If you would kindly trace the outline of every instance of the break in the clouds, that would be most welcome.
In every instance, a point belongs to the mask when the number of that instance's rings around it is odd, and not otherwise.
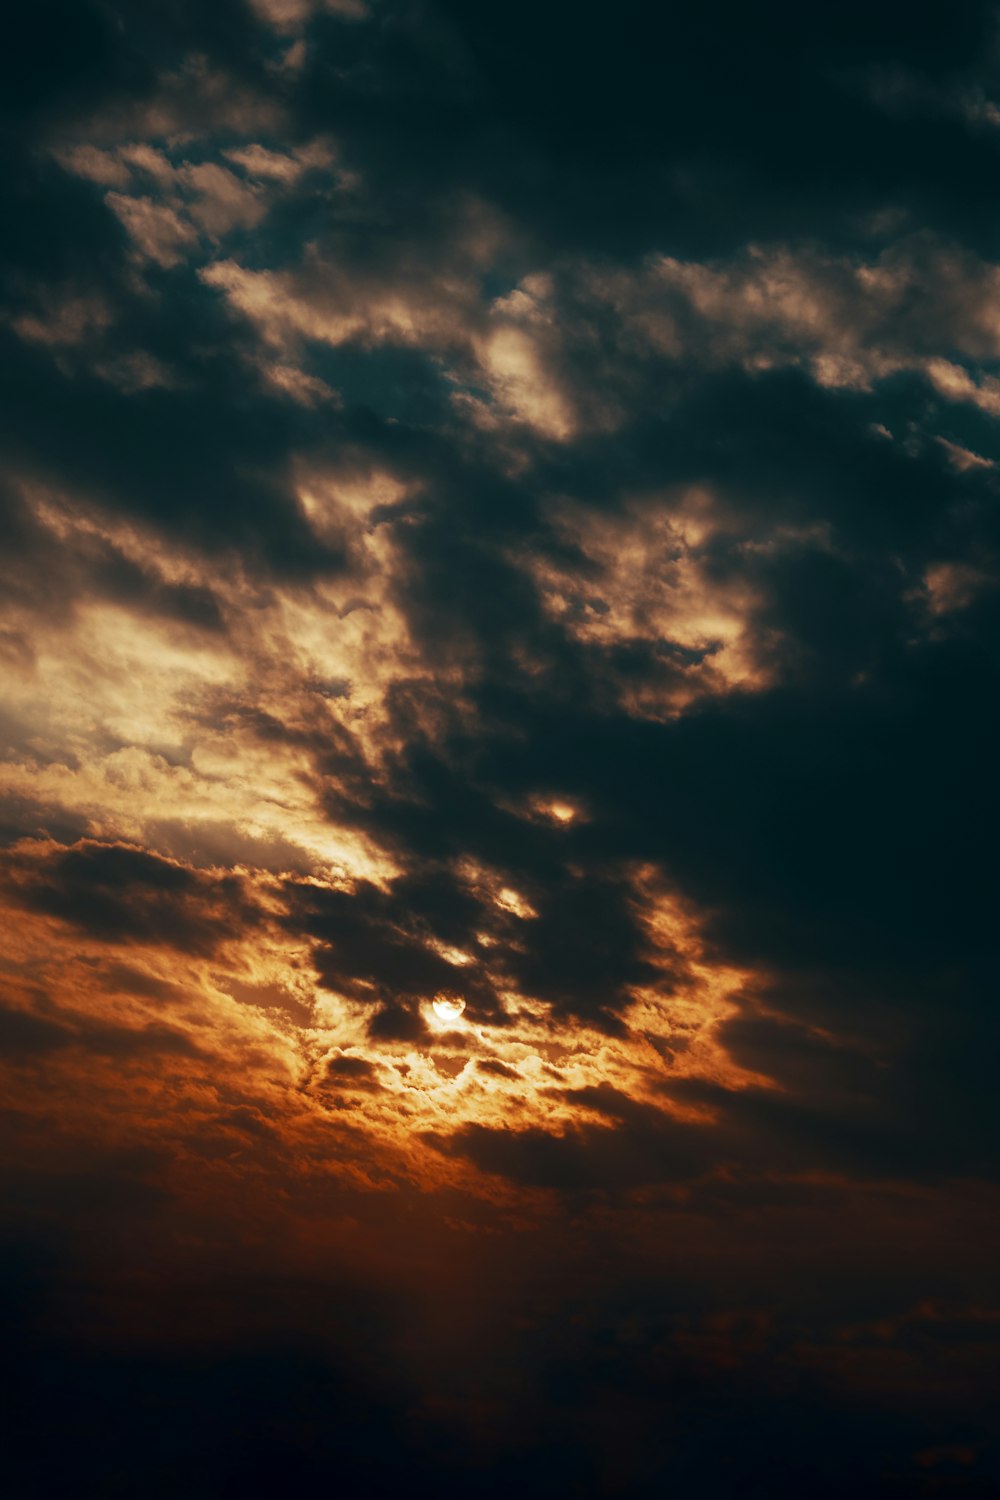
[[[366,1416],[344,1472],[413,1463],[461,1490],[487,1464],[502,1488],[536,1455],[538,1494],[648,1494],[669,1478],[697,1494],[988,1494],[997,1457],[976,1390],[995,1363],[995,986],[1000,404],[1000,262],[993,189],[1000,152],[1000,29],[992,6],[674,7],[256,0],[154,5],[86,3],[31,6],[7,21],[0,106],[3,404],[0,580],[3,1063],[11,1242],[54,1258],[53,1286],[94,1283],[69,1321],[131,1324],[142,1290],[98,1291],[137,1250],[165,1287],[234,1267],[282,1288],[334,1273],[381,1309],[392,1285],[414,1321],[367,1335],[401,1383],[365,1368]],[[695,1384],[728,1410],[734,1467],[657,1416],[667,1391]],[[417,1333],[445,1260],[483,1328]],[[283,1291],[257,1332],[308,1328],[311,1317]],[[804,1434],[760,1477],[784,1400]],[[212,1497],[243,1472],[196,1436]],[[333,1451],[294,1439],[290,1472],[311,1483]],[[531,1241],[539,1264],[518,1283],[499,1247]],[[242,1312],[220,1300],[216,1338],[239,1343]],[[110,1493],[106,1455],[87,1438],[95,1493]],[[711,1400],[685,1395],[692,1431],[703,1430]],[[24,1449],[16,1481],[37,1494],[35,1455]],[[499,1329],[522,1295],[531,1307],[518,1334]]]

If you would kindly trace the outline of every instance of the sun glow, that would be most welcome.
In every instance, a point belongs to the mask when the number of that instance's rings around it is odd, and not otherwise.
[[[465,1009],[465,1000],[458,996],[441,994],[432,1001],[432,1009],[436,1017],[443,1022],[451,1023],[457,1021],[462,1015]]]

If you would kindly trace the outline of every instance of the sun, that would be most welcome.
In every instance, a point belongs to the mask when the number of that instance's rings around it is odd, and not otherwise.
[[[453,1022],[461,1016],[465,1008],[465,1001],[461,997],[447,994],[441,994],[432,1001],[432,1008],[438,1019],[447,1022]]]

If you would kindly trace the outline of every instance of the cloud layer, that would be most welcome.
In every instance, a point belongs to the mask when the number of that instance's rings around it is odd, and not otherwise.
[[[1000,140],[996,16],[989,7],[716,8],[272,0],[114,6],[39,6],[11,21],[0,95],[3,467],[0,513],[2,1060],[12,1278],[37,1256],[53,1314],[24,1325],[36,1381],[18,1430],[36,1430],[52,1365],[80,1383],[97,1358],[108,1397],[132,1359],[162,1393],[184,1357],[242,1407],[229,1350],[258,1347],[252,1401],[282,1369],[294,1392],[258,1462],[312,1484],[341,1453],[348,1485],[423,1469],[439,1484],[510,1483],[533,1461],[539,1494],[733,1493],[918,1495],[993,1492],[997,1448],[980,1392],[996,1362],[995,858],[1000,548],[1000,274],[992,197]],[[205,1496],[235,1493],[244,1472],[186,1411],[180,1450],[207,1453]],[[209,1332],[140,1310],[155,1284],[166,1309],[200,1286]],[[321,1389],[340,1412],[361,1370],[358,1423],[301,1416]],[[90,1434],[86,1483],[109,1494],[109,1458]],[[225,1266],[274,1305],[266,1316],[223,1288]],[[731,1465],[704,1439],[715,1401],[731,1436]],[[752,1478],[790,1423],[800,1425],[765,1487]],[[16,1474],[26,1496],[41,1486],[29,1443]],[[454,1286],[469,1325],[429,1310]],[[322,1301],[338,1278],[357,1306]]]

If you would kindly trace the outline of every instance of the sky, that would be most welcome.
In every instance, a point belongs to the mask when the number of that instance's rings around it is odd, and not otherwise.
[[[1000,1495],[997,742],[1000,693],[1000,9],[983,3],[574,3],[552,0],[40,0],[8,15],[0,61],[0,1262],[5,1495],[210,1500],[271,1494],[728,1500],[892,1500]]]

